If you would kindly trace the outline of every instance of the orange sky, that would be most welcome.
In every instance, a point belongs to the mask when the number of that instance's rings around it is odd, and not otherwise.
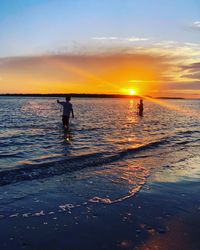
[[[65,54],[28,57],[21,57],[0,59],[0,93],[97,93],[128,94],[130,89],[134,89],[138,95],[147,95],[158,96],[162,95],[169,96],[198,97],[199,91],[195,86],[198,84],[188,77],[184,79],[188,68],[184,69],[184,66],[178,60],[180,59],[175,55],[164,55],[160,52],[153,52],[136,50],[127,52],[119,52],[92,54],[87,53],[70,55]]]

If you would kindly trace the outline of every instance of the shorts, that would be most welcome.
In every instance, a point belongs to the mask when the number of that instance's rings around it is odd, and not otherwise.
[[[69,116],[64,116],[63,114],[62,119],[63,125],[67,125],[68,127],[69,121]]]

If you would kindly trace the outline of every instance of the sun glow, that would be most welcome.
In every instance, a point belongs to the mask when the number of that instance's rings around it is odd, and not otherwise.
[[[137,92],[133,89],[130,89],[129,92],[130,95],[135,95],[136,93]]]

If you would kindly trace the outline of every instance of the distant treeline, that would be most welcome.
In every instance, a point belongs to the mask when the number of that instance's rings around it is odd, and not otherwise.
[[[67,93],[63,94],[0,94],[0,96],[21,97],[64,97],[68,95],[72,96],[70,97],[87,98],[146,98],[144,97],[138,96],[134,95],[134,96],[129,95],[113,94],[80,94],[70,93]],[[184,99],[186,98],[174,97],[156,97],[146,96],[147,98],[164,99]]]
[[[70,97],[91,98],[128,98],[132,97],[136,98],[140,98],[140,96],[121,95],[119,94],[80,94],[70,93],[66,93],[64,94],[0,94],[0,96],[11,96],[34,97],[64,97],[68,95],[72,96]]]

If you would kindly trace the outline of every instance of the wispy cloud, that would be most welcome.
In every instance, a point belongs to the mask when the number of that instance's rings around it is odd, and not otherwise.
[[[130,42],[134,42],[143,41],[147,41],[151,39],[149,38],[135,37],[129,37],[131,38],[126,38],[124,39]]]
[[[182,75],[183,78],[187,78],[200,81],[200,62],[196,62],[198,63],[194,63],[187,65],[185,65],[181,66],[181,68],[185,74]]]
[[[94,37],[91,39],[98,40],[117,40],[120,38],[116,37]]]
[[[106,41],[106,40],[108,41],[113,40],[120,41],[124,42],[122,41],[133,42],[137,42],[146,41],[150,40],[150,38],[140,37],[114,37],[110,36],[112,37],[94,37],[91,39],[98,40],[102,40]]]
[[[167,55],[171,57],[175,57],[179,65],[184,61],[186,65],[190,65],[189,64],[198,62],[200,57],[200,43],[189,43],[185,42],[169,41],[160,41],[162,42],[152,43],[151,45],[144,47],[140,47],[140,50],[144,52],[145,51],[148,53],[154,53],[158,54]]]
[[[120,89],[132,85],[137,86],[147,92],[157,87],[156,85],[161,81],[163,76],[170,67],[170,63],[168,57],[143,53],[138,54],[137,51],[127,54],[122,51],[115,51],[115,53],[99,54],[94,55],[87,54],[81,55],[70,55],[66,54],[41,56],[16,58],[10,58],[10,60],[5,60],[0,67],[0,75],[4,76],[5,85],[9,86],[16,90],[16,86],[18,86],[19,91],[22,89],[27,91],[28,83],[32,86],[29,91],[37,92],[41,91],[41,86],[46,89],[49,93],[58,91],[58,86],[60,86],[59,91],[79,92],[114,93],[120,93]],[[131,84],[130,79],[136,79]],[[0,92],[2,91],[0,85]]]
[[[186,65],[182,66],[183,71],[184,70],[188,70],[192,72],[198,71],[199,73],[200,71],[200,63],[198,62],[199,63],[195,63],[188,65]]]
[[[200,29],[200,21],[195,21],[194,23],[193,21],[192,27],[195,28]]]
[[[175,46],[179,44],[177,41],[169,40],[165,40],[167,41],[162,41],[154,43],[155,46],[166,48],[170,48]]]

